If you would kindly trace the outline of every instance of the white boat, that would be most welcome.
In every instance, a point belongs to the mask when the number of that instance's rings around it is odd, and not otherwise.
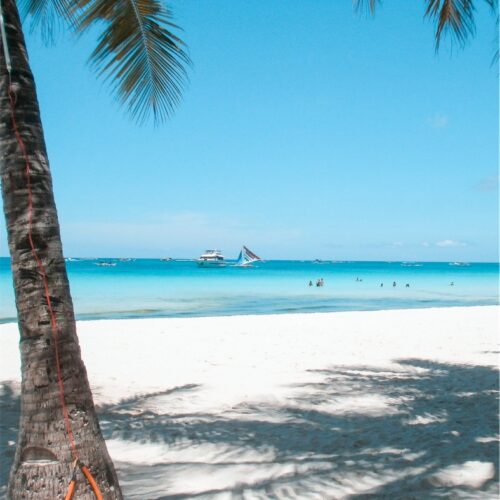
[[[206,250],[196,261],[199,267],[222,267],[226,265],[224,258],[220,250]]]
[[[103,261],[99,262],[96,262],[95,265],[103,267],[114,267],[116,266],[116,262],[108,261]]]
[[[235,266],[242,267],[249,267],[254,262],[261,261],[262,259],[245,246],[243,246],[237,259]]]

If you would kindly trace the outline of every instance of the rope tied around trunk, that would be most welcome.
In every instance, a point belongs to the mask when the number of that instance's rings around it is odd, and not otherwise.
[[[98,486],[89,470],[80,460],[76,459],[73,463],[72,468],[72,475],[65,498],[64,500],[72,500],[77,487],[76,478],[77,467],[79,467],[83,474],[86,478],[90,485],[94,493],[97,500],[103,500],[103,497],[100,491]]]

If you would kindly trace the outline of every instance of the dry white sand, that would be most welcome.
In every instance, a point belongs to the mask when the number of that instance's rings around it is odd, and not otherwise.
[[[498,343],[499,307],[487,307],[206,318],[93,321],[77,323],[82,350],[108,446],[117,468],[126,499],[180,498],[243,499],[289,498],[304,499],[362,498],[498,498]],[[2,409],[10,427],[4,421],[0,452],[3,466],[12,458],[16,416],[16,391],[19,385],[18,325],[0,325],[2,344],[0,375]]]

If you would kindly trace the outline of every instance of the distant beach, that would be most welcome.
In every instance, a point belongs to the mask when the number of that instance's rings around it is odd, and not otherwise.
[[[214,316],[346,311],[353,310],[377,310],[433,307],[495,305],[499,303],[498,295],[499,273],[498,263],[424,262],[343,262],[327,260],[307,261],[271,261],[255,263],[251,268],[235,268],[229,261],[227,267],[215,269],[200,269],[193,260],[127,259],[68,259],[67,265],[77,318],[82,320],[132,318]],[[16,322],[16,316],[9,259],[0,257],[0,322]],[[315,283],[322,277],[324,286],[318,288]]]
[[[201,318],[179,318],[84,321],[77,324],[84,359],[107,443],[118,472],[125,498],[132,500],[161,499],[293,498],[297,499],[376,498],[455,498],[490,499],[498,497],[498,306],[387,311],[265,315]],[[2,341],[1,386],[0,497],[5,490],[8,471],[13,456],[19,415],[20,369],[17,324],[0,324]]]

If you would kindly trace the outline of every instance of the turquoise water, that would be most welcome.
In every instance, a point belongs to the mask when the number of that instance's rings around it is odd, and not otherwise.
[[[81,260],[66,262],[77,319],[158,317],[211,316],[224,315],[361,310],[478,305],[498,304],[499,265],[495,263],[473,263],[465,265],[450,263],[348,262],[278,261],[261,262],[251,268],[227,267],[214,269],[198,268],[195,262],[189,260],[163,261],[152,259],[121,261],[117,259],[101,259],[117,264],[111,267],[97,266],[98,260]],[[8,258],[0,258],[0,322],[15,321],[16,313]],[[313,286],[318,278],[324,278],[324,287]],[[307,286],[312,279],[313,287]]]

